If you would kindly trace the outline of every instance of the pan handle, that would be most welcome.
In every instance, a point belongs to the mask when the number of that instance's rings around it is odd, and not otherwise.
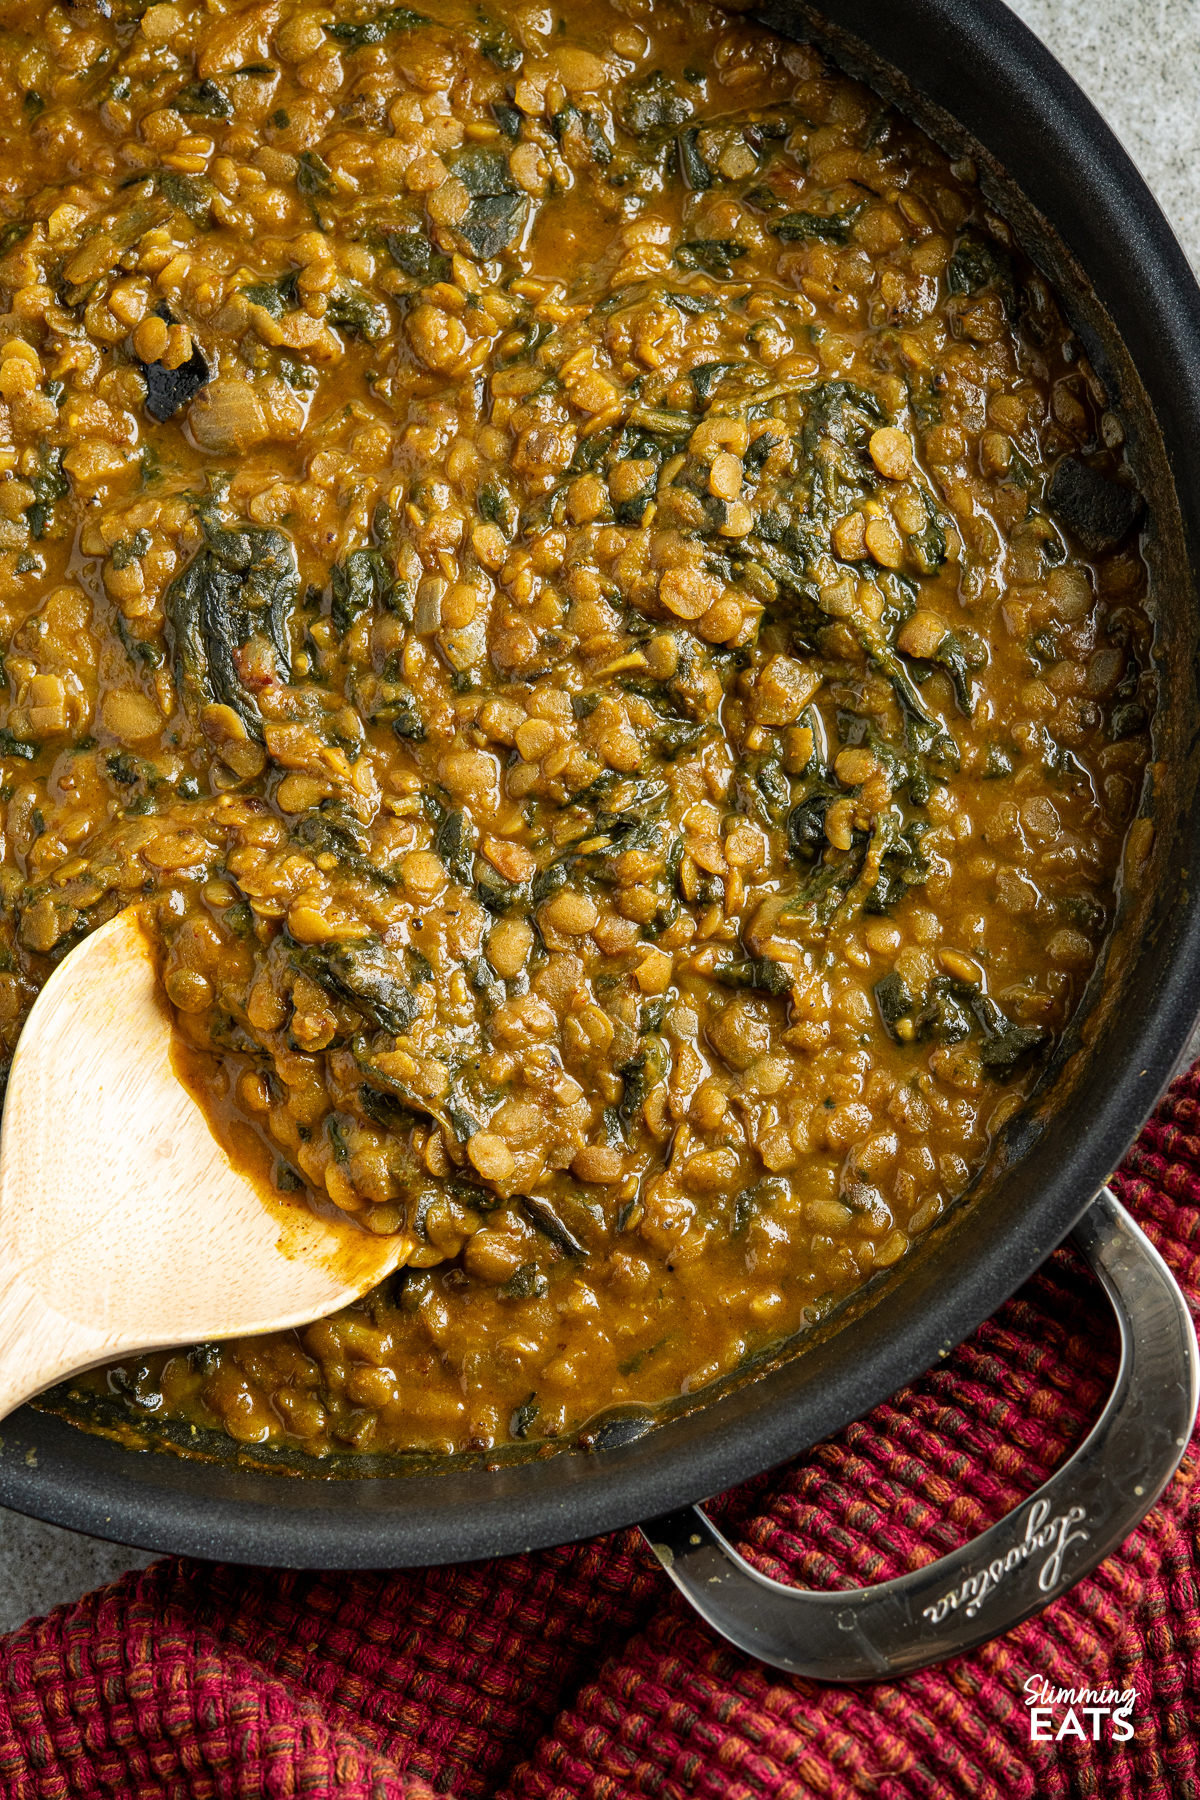
[[[1191,1435],[1200,1391],[1196,1335],[1186,1301],[1164,1261],[1106,1186],[1077,1225],[1071,1239],[1099,1278],[1113,1306],[1120,1329],[1121,1355],[1114,1387],[1105,1409],[1080,1447],[1029,1499],[977,1538],[923,1568],[868,1588],[819,1592],[788,1587],[759,1573],[738,1554],[697,1505],[666,1514],[642,1526],[650,1547],[681,1593],[713,1628],[740,1649],[775,1667],[827,1682],[867,1682],[897,1676],[959,1654],[1008,1631],[1068,1589],[1121,1543],[1143,1518],[1174,1474]]]

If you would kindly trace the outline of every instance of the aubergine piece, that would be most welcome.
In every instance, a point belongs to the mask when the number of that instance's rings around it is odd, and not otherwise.
[[[250,525],[232,530],[206,522],[207,542],[168,588],[164,602],[175,676],[186,709],[194,715],[208,704],[230,705],[254,741],[263,742],[263,724],[256,698],[242,682],[235,653],[254,635],[264,636],[273,648],[278,679],[290,680],[289,621],[299,593],[299,575],[294,545],[284,532]]]
[[[1076,457],[1066,455],[1058,462],[1046,492],[1046,504],[1092,554],[1101,554],[1115,548],[1129,533],[1142,515],[1145,503],[1137,490],[1104,476]]]
[[[195,346],[189,359],[177,368],[169,369],[161,362],[145,363],[137,362],[146,386],[145,411],[157,421],[165,422],[186,405],[211,379],[211,371],[199,347]],[[169,324],[174,322],[167,308],[160,307],[157,314]]]

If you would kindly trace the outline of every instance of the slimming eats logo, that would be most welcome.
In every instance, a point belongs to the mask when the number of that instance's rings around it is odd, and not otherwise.
[[[1137,1696],[1135,1688],[1056,1688],[1043,1675],[1033,1674],[1025,1682],[1025,1704],[1029,1709],[1031,1742],[1062,1741],[1069,1738],[1101,1740],[1103,1723],[1107,1726],[1106,1733],[1114,1742],[1126,1742],[1135,1735],[1131,1715]],[[1064,1714],[1057,1720],[1056,1713]]]
[[[962,1607],[967,1617],[973,1618],[986,1598],[1003,1582],[1032,1557],[1047,1552],[1038,1574],[1038,1588],[1043,1593],[1050,1593],[1060,1580],[1065,1552],[1071,1543],[1088,1540],[1090,1533],[1076,1528],[1086,1515],[1085,1509],[1078,1505],[1050,1518],[1050,1500],[1038,1499],[1030,1508],[1022,1538],[1006,1552],[923,1609],[923,1616],[936,1626],[941,1624],[950,1612]]]

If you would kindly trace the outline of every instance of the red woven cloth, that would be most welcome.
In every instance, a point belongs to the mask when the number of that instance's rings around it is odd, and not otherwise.
[[[1085,1796],[1103,1800],[1198,1800],[1200,1789],[1200,1627],[1196,1546],[1200,1493],[1192,1461],[1119,1553],[1030,1623],[972,1655],[900,1681],[847,1690],[780,1675],[727,1647],[686,1609],[632,1532],[534,1556],[413,1573],[301,1575],[166,1560],[0,1640],[0,1791],[6,1800],[331,1796],[346,1800],[420,1800],[429,1793],[508,1800],[813,1800]],[[1104,1301],[1071,1256],[1062,1252],[944,1365],[797,1462],[725,1498],[723,1522],[759,1566],[781,1578],[820,1587],[885,1578],[977,1532],[1029,1492],[1077,1441],[1103,1402],[1112,1365]],[[1125,1163],[1115,1185],[1194,1300],[1200,1287],[1200,1065],[1173,1087]],[[1036,1676],[1056,1687],[1136,1689],[1129,1741],[1074,1735],[1033,1742],[1025,1684]]]

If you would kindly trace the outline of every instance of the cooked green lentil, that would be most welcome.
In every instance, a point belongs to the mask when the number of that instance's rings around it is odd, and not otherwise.
[[[609,1405],[689,1395],[815,1320],[904,1253],[968,1185],[1077,1006],[1113,913],[1118,867],[1135,876],[1150,828],[1135,824],[1154,702],[1135,495],[1121,461],[1122,427],[1053,297],[959,163],[809,49],[707,7],[597,0],[575,11],[432,0],[432,15],[280,1],[90,5],[15,11],[0,44],[0,613],[6,677],[1,1025],[9,1052],[40,982],[80,936],[135,899],[147,901],[191,1067],[226,1142],[254,1141],[277,1183],[405,1243],[402,1273],[351,1309],[299,1332],[126,1362],[74,1386],[121,1402],[131,1420],[175,1419],[269,1448],[450,1451],[574,1433]]]

